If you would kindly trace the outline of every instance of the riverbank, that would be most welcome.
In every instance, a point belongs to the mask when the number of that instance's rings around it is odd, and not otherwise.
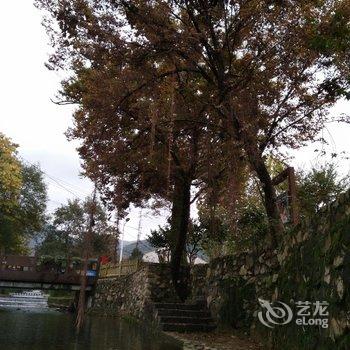
[[[71,308],[73,301],[74,300],[70,297],[57,297],[49,296],[48,301],[47,300],[49,308],[54,308],[62,310],[68,310]]]

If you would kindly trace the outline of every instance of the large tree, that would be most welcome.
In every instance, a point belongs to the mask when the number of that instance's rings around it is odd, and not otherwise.
[[[348,64],[350,33],[349,24],[350,8],[348,0],[338,1],[231,1],[153,0],[131,1],[37,0],[38,5],[50,12],[59,29],[54,24],[51,28],[57,51],[50,62],[61,67],[65,64],[75,72],[92,67],[105,67],[123,71],[124,79],[118,79],[117,84],[122,98],[116,98],[111,106],[111,117],[123,106],[124,101],[135,101],[140,91],[150,89],[169,77],[185,72],[202,82],[199,92],[204,93],[212,112],[208,114],[208,123],[219,120],[234,143],[234,148],[242,148],[247,161],[261,182],[265,200],[265,207],[270,221],[272,240],[276,242],[279,233],[283,230],[276,203],[276,195],[265,161],[265,155],[272,149],[278,149],[282,145],[297,147],[309,140],[313,140],[329,118],[327,109],[343,96],[348,96],[349,82]],[[165,70],[162,62],[173,62],[173,66],[166,65]],[[88,87],[97,92],[99,85]],[[124,66],[117,64],[124,60]]]
[[[65,256],[68,260],[74,257],[83,257],[84,244],[87,233],[89,230],[89,220],[90,210],[92,203],[92,199],[88,198],[83,202],[77,199],[68,201],[67,204],[62,205],[55,210],[50,224],[46,225],[42,233],[42,242],[37,248],[37,254],[42,255]],[[89,253],[92,256],[97,256],[101,254],[114,255],[110,250],[114,247],[112,244],[117,235],[117,231],[113,224],[109,221],[107,212],[98,200],[96,202],[94,212],[94,220],[93,233],[91,239],[91,248]]]
[[[17,157],[16,145],[11,142],[7,137],[0,133],[0,253],[3,253],[8,250],[14,249],[18,249],[23,243],[15,230],[11,230],[11,225],[13,228],[13,216],[15,211],[18,207],[18,202],[22,185],[21,168],[21,164]]]
[[[0,199],[1,211],[4,212],[15,205],[18,199],[19,194],[22,183],[21,170],[21,165],[19,160],[17,156],[17,145],[11,142],[11,140],[4,135],[0,133]]]
[[[276,203],[275,191],[263,156],[272,148],[277,148],[282,145],[297,147],[314,138],[327,120],[328,107],[343,96],[348,96],[349,80],[348,64],[349,46],[349,1],[285,1],[281,2],[251,1],[190,1],[119,1],[119,9],[133,29],[135,37],[133,42],[144,50],[144,54],[153,53],[145,59],[147,63],[168,57],[176,61],[178,69],[189,71],[205,80],[210,103],[226,125],[231,137],[244,149],[246,158],[262,183],[266,207],[275,241],[282,228]]]
[[[28,165],[20,161],[17,156],[16,146],[8,139],[0,133],[0,237],[0,244],[2,252],[23,252],[27,247],[29,240],[39,233],[47,219],[45,215],[47,200],[46,186],[43,179],[42,173],[39,167],[35,165]]]
[[[198,82],[188,82],[187,88],[183,85],[186,75],[165,81],[154,88],[141,91],[136,100],[124,102],[121,109],[114,112],[113,117],[105,111],[115,99],[124,98],[116,87],[112,90],[116,94],[107,98],[102,84],[98,92],[89,90],[88,86],[107,81],[100,76],[101,70],[94,67],[87,75],[79,76],[65,84],[65,96],[81,104],[80,108],[75,115],[76,127],[71,131],[70,136],[84,139],[83,145],[80,149],[80,153],[85,162],[86,173],[94,179],[105,198],[117,208],[119,213],[124,211],[131,204],[142,205],[150,199],[159,199],[172,202],[171,221],[171,232],[172,267],[174,284],[180,293],[185,291],[184,285],[174,281],[181,281],[180,267],[185,249],[190,216],[191,190],[195,184],[197,192],[208,182],[209,175],[208,168],[214,169],[213,164],[217,165],[211,174],[222,173],[217,160],[223,154],[218,144],[222,142],[215,132],[206,129],[206,106],[201,97],[196,97],[194,92],[198,89]],[[82,99],[76,88],[77,84],[87,87]],[[117,80],[114,72],[109,72],[117,83],[123,78],[124,72],[120,72]],[[94,103],[85,103],[86,98],[92,99]],[[104,128],[98,127],[103,122]],[[211,139],[207,138],[211,131]]]
[[[22,163],[22,184],[20,192],[17,214],[17,219],[21,226],[21,231],[29,238],[35,236],[42,228],[46,222],[47,218],[46,215],[47,199],[48,201],[47,192],[47,187],[44,181],[43,174],[39,166],[30,164]]]
[[[106,198],[122,212],[132,203],[140,206],[152,197],[172,202],[171,225],[171,234],[172,266],[174,285],[181,294],[185,289],[182,283],[178,284],[181,279],[180,266],[184,254],[189,224],[191,197],[191,189],[196,188],[197,192],[202,191],[203,187],[212,185],[224,172],[234,174],[233,163],[233,144],[227,141],[226,127],[221,124],[219,116],[213,109],[203,86],[203,79],[177,67],[177,62],[170,58],[152,60],[147,63],[144,59],[144,49],[139,50],[135,45],[122,38],[113,30],[114,26],[104,27],[106,39],[114,43],[110,51],[101,52],[103,44],[97,39],[91,47],[91,32],[85,29],[77,42],[70,27],[70,22],[64,9],[59,6],[55,8],[60,14],[56,13],[62,22],[62,38],[72,38],[78,50],[70,50],[70,43],[60,45],[61,54],[52,56],[52,64],[57,65],[72,62],[73,76],[63,83],[62,96],[67,103],[78,103],[80,107],[75,114],[75,127],[68,135],[84,140],[79,152],[85,161],[86,173],[93,178]],[[86,3],[75,3],[84,16],[90,13]],[[85,26],[85,20],[79,24]],[[67,20],[67,28],[63,23]],[[231,152],[225,152],[229,147]]]

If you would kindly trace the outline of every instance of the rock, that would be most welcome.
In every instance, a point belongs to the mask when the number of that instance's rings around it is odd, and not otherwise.
[[[274,293],[272,297],[273,302],[274,301],[278,300],[279,292],[278,288],[276,287],[274,291]]]
[[[242,276],[247,274],[248,271],[247,270],[245,266],[244,265],[240,268],[239,275],[241,275]]]
[[[246,260],[246,264],[249,269],[253,267],[254,262],[252,257],[251,256],[247,256]]]
[[[278,254],[277,257],[279,263],[281,264],[283,261],[284,263],[284,261],[288,255],[288,249],[286,246],[282,254]]]
[[[296,238],[297,242],[300,243],[303,241],[303,235],[302,231],[299,231]]]
[[[331,243],[331,237],[328,235],[326,239],[324,248],[324,252],[326,252],[330,249]]]
[[[325,270],[324,278],[324,282],[327,282],[325,283],[330,284],[330,268],[328,267],[326,267]]]
[[[310,236],[310,235],[308,231],[306,232],[305,233],[303,239],[305,242]]]
[[[333,317],[330,321],[330,329],[331,337],[334,339],[342,334],[343,334],[344,326],[343,322],[334,318]]]
[[[338,277],[337,281],[336,282],[336,288],[338,295],[340,299],[343,299],[344,293],[344,283],[341,277]]]
[[[338,267],[342,265],[343,265],[344,259],[344,255],[340,256],[338,256],[334,259],[333,264],[333,266],[337,268]]]

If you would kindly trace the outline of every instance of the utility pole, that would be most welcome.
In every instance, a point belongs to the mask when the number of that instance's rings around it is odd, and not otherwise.
[[[120,216],[118,212],[117,211],[116,218],[116,231],[113,244],[113,256],[112,260],[113,264],[116,264],[118,260],[118,248],[120,232],[119,230]]]
[[[137,252],[139,244],[141,234],[142,220],[142,208],[140,209],[139,218],[138,228],[137,239],[135,248]]]
[[[121,275],[122,267],[123,248],[124,246],[124,235],[125,227],[126,223],[130,220],[130,218],[126,218],[124,223],[123,225],[122,232],[122,236],[120,245],[120,249],[119,264],[119,276]]]

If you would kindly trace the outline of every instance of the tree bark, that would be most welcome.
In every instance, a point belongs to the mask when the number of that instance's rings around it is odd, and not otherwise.
[[[270,236],[268,238],[269,243],[273,249],[278,245],[278,237],[280,237],[284,230],[283,224],[281,220],[279,210],[277,206],[277,201],[275,189],[272,180],[265,163],[261,153],[257,146],[251,142],[245,143],[246,147],[245,148],[249,161],[253,169],[256,173],[262,185],[263,190],[264,194],[264,203],[269,222],[270,230]]]
[[[92,248],[93,228],[95,224],[94,218],[96,207],[96,186],[95,186],[92,199],[89,210],[90,211],[89,216],[89,226],[87,231],[83,238],[83,247],[84,251],[83,252],[84,261],[83,270],[83,274],[81,277],[81,281],[79,297],[77,313],[76,324],[76,329],[77,333],[79,333],[83,325],[85,319],[86,297],[86,293],[87,279],[88,279],[87,275],[89,258],[91,254]]]
[[[249,128],[244,128],[235,114],[232,106],[228,105],[227,110],[231,116],[232,126],[236,134],[237,138],[242,144],[244,150],[248,158],[249,163],[254,171],[255,171],[260,182],[261,182],[264,194],[264,204],[267,216],[269,221],[270,233],[268,238],[268,242],[271,248],[276,248],[278,243],[278,239],[284,231],[284,227],[280,217],[279,210],[277,206],[277,201],[275,189],[271,177],[267,168],[261,152],[258,146],[258,141],[250,132]]]
[[[185,175],[178,175],[175,179],[174,186],[171,221],[171,235],[170,239],[171,245],[171,265],[172,279],[176,293],[183,302],[188,297],[188,280],[186,270],[182,264],[182,263],[187,264],[185,253],[186,244],[190,215],[190,202],[191,180]]]

